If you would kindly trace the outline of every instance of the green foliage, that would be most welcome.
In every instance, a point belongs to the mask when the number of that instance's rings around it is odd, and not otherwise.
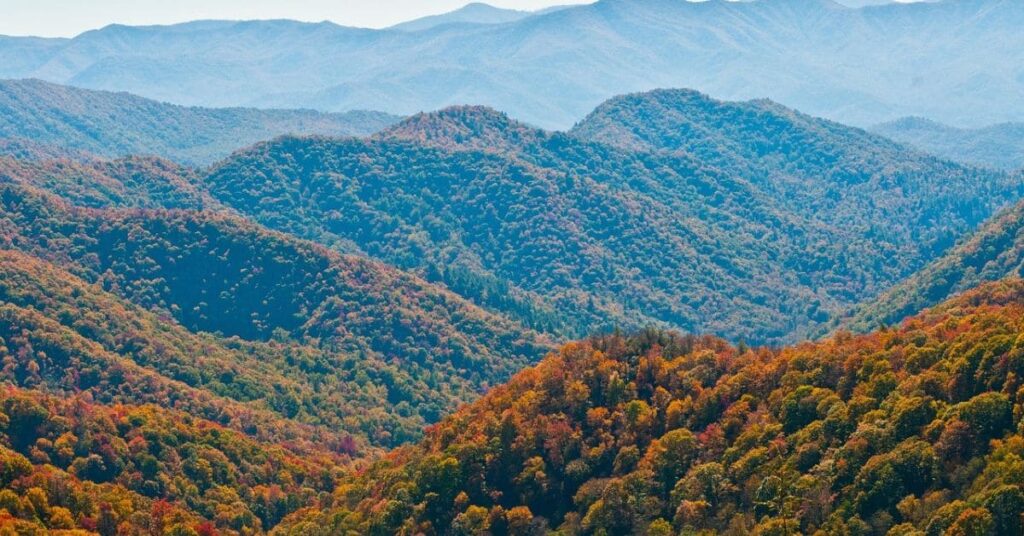
[[[506,314],[538,330],[569,336],[658,325],[761,343],[792,340],[856,302],[873,296],[918,268],[1020,193],[1020,181],[999,173],[970,169],[919,155],[885,139],[766,103],[722,103],[688,91],[664,91],[612,99],[570,133],[551,133],[529,128],[485,107],[461,107],[415,116],[368,140],[282,138],[238,153],[213,168],[201,182],[216,200],[269,227],[310,239],[341,251],[365,254],[440,282],[480,305]]]
[[[1021,276],[1024,271],[1024,203],[1019,203],[1000,213],[971,235],[913,275],[882,294],[877,298],[856,306],[846,316],[842,324],[856,331],[866,331],[882,325],[892,325],[906,317],[983,283],[993,281],[1009,276]]]

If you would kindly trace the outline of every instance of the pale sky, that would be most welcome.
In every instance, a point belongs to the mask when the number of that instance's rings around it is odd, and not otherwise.
[[[378,28],[424,16],[447,12],[463,6],[472,0],[0,0],[0,35],[30,35],[52,37],[69,37],[113,23],[133,25],[168,24],[200,19],[270,19],[283,18],[314,22],[328,20],[342,25]],[[533,10],[556,5],[587,3],[594,0],[488,0],[489,5],[524,10]]]

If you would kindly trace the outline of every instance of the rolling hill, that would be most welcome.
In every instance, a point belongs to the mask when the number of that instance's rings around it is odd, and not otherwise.
[[[778,0],[690,2],[682,0],[604,0],[499,24],[444,24],[421,31],[372,30],[290,21],[198,21],[170,26],[109,26],[68,39],[4,38],[0,41],[0,78],[32,78],[96,89],[123,91],[182,105],[311,108],[329,111],[372,109],[403,115],[465,103],[485,104],[544,128],[567,128],[602,101],[619,94],[663,87],[690,87],[728,99],[770,98],[813,114],[853,124],[871,125],[913,114],[952,124],[974,126],[1024,119],[1017,103],[1024,97],[1021,58],[1024,8],[1017,0],[948,0],[850,8],[828,0]]]
[[[916,153],[886,139],[798,113],[769,102],[727,103],[691,91],[661,91],[616,99],[598,109],[570,133],[541,131],[484,107],[458,107],[412,117],[367,140],[282,138],[241,151],[214,167],[200,182],[213,199],[268,227],[320,242],[337,250],[365,255],[417,272],[490,309],[502,312],[542,331],[575,336],[618,327],[667,326],[755,342],[793,339],[854,303],[870,298],[931,260],[998,209],[1020,196],[1021,181],[1001,173],[967,168]],[[622,142],[640,118],[662,118],[649,123],[652,143]]]
[[[909,117],[873,126],[872,131],[944,158],[979,166],[987,166],[998,169],[1011,170],[1024,168],[1024,123],[1003,123],[975,129],[956,128],[918,117]]]
[[[153,157],[129,157],[113,160],[98,160],[90,158],[74,159],[63,158],[25,159],[0,156],[0,183],[15,183],[47,191],[74,205],[95,208],[143,208],[194,209],[215,208],[219,206],[195,184],[196,177],[194,172],[172,162]]]
[[[0,138],[5,140],[0,152],[23,157],[39,152],[45,157],[57,153],[75,157],[83,153],[104,157],[151,155],[163,157],[188,165],[205,165],[228,155],[236,149],[283,134],[319,134],[341,136],[370,134],[394,122],[397,118],[377,112],[351,112],[343,114],[329,114],[305,110],[259,110],[247,108],[226,108],[218,109],[175,106],[127,94],[88,90],[51,84],[37,80],[2,80],[0,84]]]

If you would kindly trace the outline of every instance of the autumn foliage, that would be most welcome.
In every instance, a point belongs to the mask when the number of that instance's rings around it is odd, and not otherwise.
[[[334,491],[332,508],[292,516],[277,531],[282,534],[532,534],[555,529],[561,534],[1020,534],[1024,499],[1024,437],[1020,433],[1024,367],[1024,281],[1014,280],[991,285],[905,322],[900,328],[855,337],[848,334],[777,350],[737,348],[719,340],[648,331],[632,336],[613,335],[571,344],[431,429],[423,443],[399,450],[364,473],[348,478]]]

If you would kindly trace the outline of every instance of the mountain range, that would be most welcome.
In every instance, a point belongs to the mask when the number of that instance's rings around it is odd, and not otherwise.
[[[613,95],[662,87],[690,87],[727,99],[769,98],[812,114],[859,125],[870,125],[912,115],[969,127],[1023,119],[1015,104],[1024,98],[1023,40],[1019,28],[1024,22],[1024,8],[1017,0],[948,0],[849,8],[828,0],[759,0],[750,2],[662,0],[603,0],[495,24],[441,24],[418,31],[357,29],[326,23],[310,24],[291,21],[201,21],[169,26],[110,26],[68,39],[0,37],[0,78],[33,78],[95,89],[127,91],[153,99],[187,105],[310,108],[328,111],[370,109],[403,115],[465,103],[484,104],[544,128],[565,128]]]
[[[1019,230],[1024,226],[1024,174],[955,163],[868,131],[809,115],[766,99],[728,102],[694,90],[654,90],[609,98],[563,131],[542,130],[486,106],[455,106],[407,117],[191,108],[36,81],[12,81],[0,169],[0,533],[225,535],[412,534],[1018,534],[1024,509],[1021,336],[1024,314]],[[313,136],[319,127],[364,130]]]
[[[368,138],[282,137],[238,151],[207,169],[189,169],[155,157],[132,157],[108,161],[0,159],[0,178],[53,193],[76,205],[98,209],[167,209],[233,213],[271,229],[318,243],[339,253],[373,259],[412,273],[518,325],[560,338],[655,325],[759,343],[792,341],[819,329],[853,306],[874,297],[934,259],[995,212],[1020,197],[1020,176],[956,165],[917,152],[868,132],[805,115],[767,100],[728,103],[690,90],[662,90],[619,97],[602,104],[567,133],[538,130],[486,107],[457,107],[409,117]],[[65,87],[58,90],[78,97],[54,100],[50,90],[27,93],[48,104],[51,118],[68,117],[78,99],[116,96]],[[94,138],[91,151],[109,155],[148,124],[120,121],[123,136]],[[19,116],[11,118],[16,131],[32,133]],[[52,89],[43,83],[28,83],[27,88]]]
[[[571,337],[616,327],[671,326],[759,343],[792,339],[855,303],[879,293],[953,245],[954,241],[1020,194],[1019,177],[958,166],[923,155],[866,132],[806,116],[767,101],[736,103],[717,101],[694,91],[660,91],[617,98],[602,106],[568,133],[540,131],[484,107],[458,107],[412,117],[367,140],[281,138],[238,153],[217,165],[200,181],[215,200],[269,227],[415,271],[486,307],[506,313],[537,329]]]

